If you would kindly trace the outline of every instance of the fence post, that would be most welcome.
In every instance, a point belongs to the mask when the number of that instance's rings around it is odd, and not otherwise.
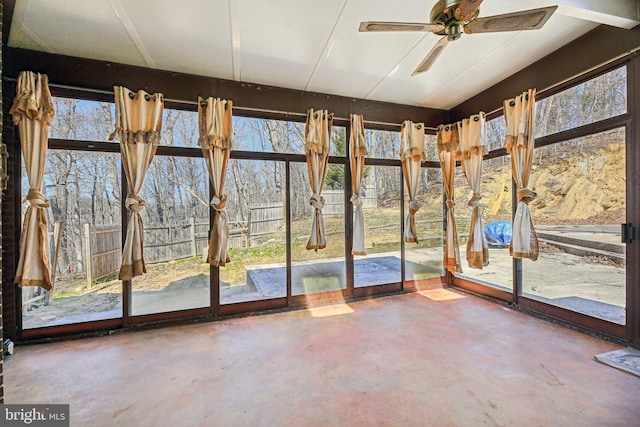
[[[91,233],[90,224],[86,223],[84,225],[85,253],[85,266],[87,286],[90,290],[93,284],[92,271],[92,261],[91,238]]]
[[[195,228],[195,217],[191,217],[190,222],[190,226],[191,246],[191,253],[192,257],[196,257],[197,255],[196,241]]]
[[[251,225],[252,213],[252,209],[250,208],[249,207],[248,212],[247,228],[246,239],[246,247],[249,248],[251,243]]]
[[[55,222],[54,225],[53,232],[47,233],[51,238],[49,243],[50,247],[51,265],[51,283],[55,283],[58,261],[61,238],[62,230],[62,222]],[[45,305],[49,305],[56,288],[55,286],[51,291],[46,294],[45,299]]]

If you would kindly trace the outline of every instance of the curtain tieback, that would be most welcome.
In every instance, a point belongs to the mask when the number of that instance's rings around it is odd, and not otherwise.
[[[122,130],[122,128],[118,126],[114,130],[110,135],[109,138],[110,141],[114,140],[119,134]]]
[[[421,207],[420,203],[414,200],[415,201],[410,201],[408,202],[408,206],[410,214],[415,214]]]
[[[217,211],[221,211],[225,209],[226,205],[227,199],[226,195],[223,194],[220,198],[214,196],[211,200],[210,205],[212,207]]]
[[[147,203],[142,199],[135,193],[129,193],[125,201],[125,206],[130,210],[135,213],[141,213]]]
[[[324,206],[324,198],[321,196],[317,194],[313,194],[310,199],[310,203],[314,208],[318,210],[322,210]]]
[[[517,194],[518,202],[523,202],[528,205],[529,203],[537,197],[536,193],[527,188],[522,188],[517,190]]]
[[[351,196],[350,201],[354,206],[362,206],[362,199],[360,195],[355,193]]]
[[[231,149],[231,144],[232,142],[231,137],[227,137],[219,135],[207,135],[199,137],[198,141],[200,146],[208,149],[216,147],[222,149]]]
[[[481,195],[478,193],[474,193],[471,199],[469,200],[468,205],[470,207],[479,207],[480,205]]]
[[[30,202],[31,206],[38,208],[49,208],[50,206],[49,200],[42,194],[39,190],[31,188],[28,193],[25,199]]]
[[[455,206],[456,205],[454,201],[454,200],[449,199],[446,201],[446,205],[449,210],[452,210]]]

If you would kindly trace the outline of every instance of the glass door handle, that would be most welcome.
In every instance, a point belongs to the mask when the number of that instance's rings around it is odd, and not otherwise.
[[[634,240],[640,239],[640,231],[637,227],[633,227],[631,223],[621,223],[621,239],[622,243],[630,243]]]

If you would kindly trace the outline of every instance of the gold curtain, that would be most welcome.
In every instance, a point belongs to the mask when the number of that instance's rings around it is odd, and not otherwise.
[[[404,237],[405,242],[412,243],[418,243],[418,239],[415,226],[415,215],[422,206],[416,201],[417,188],[421,166],[421,162],[426,159],[424,151],[424,127],[423,123],[415,123],[407,120],[402,123],[401,132],[400,155],[404,180],[407,189],[408,199],[408,208],[409,212],[405,220]]]
[[[440,125],[438,130],[437,139],[437,148],[441,167],[446,198],[446,232],[445,241],[444,268],[453,274],[462,273],[454,211],[455,204],[454,199],[454,181],[457,152],[459,148],[459,135],[457,125]]]
[[[457,123],[460,140],[459,153],[458,157],[462,163],[462,169],[465,176],[473,193],[472,197],[468,203],[472,210],[471,220],[466,254],[469,267],[479,269],[489,265],[489,255],[488,246],[482,224],[482,212],[480,207],[481,193],[481,182],[483,157],[487,152],[485,145],[485,114],[481,112]]]
[[[352,185],[352,191],[351,202],[355,208],[353,226],[353,236],[352,255],[366,255],[365,242],[365,230],[364,217],[362,205],[361,191],[365,160],[367,153],[365,138],[364,124],[362,115],[350,114],[350,162]]]
[[[200,133],[199,143],[206,161],[214,193],[210,204],[214,209],[213,227],[210,235],[208,251],[208,263],[215,266],[223,266],[230,261],[228,254],[228,243],[229,231],[227,214],[225,209],[227,198],[223,192],[228,160],[230,156],[232,141],[232,101],[209,97],[205,100],[199,96],[198,103],[199,129]]]
[[[321,110],[315,111],[311,108],[307,114],[307,118],[305,128],[305,151],[307,162],[309,178],[312,194],[310,201],[311,206],[314,208],[311,234],[307,245],[307,249],[317,251],[326,247],[326,241],[322,211],[324,204],[324,199],[321,195],[327,170],[333,115],[326,110]]]
[[[48,143],[48,132],[55,113],[46,75],[24,71],[19,73],[16,86],[16,96],[9,111],[12,116],[14,124],[18,126],[21,147],[29,184],[29,190],[25,200],[30,202],[25,214],[20,241],[20,253],[15,280],[20,286],[39,286],[50,291],[53,286],[50,269],[50,252],[48,240],[47,222],[45,209],[50,207],[49,201],[42,193]]]
[[[516,258],[528,258],[534,261],[537,260],[539,251],[538,240],[530,213],[529,204],[536,196],[534,192],[527,188],[532,164],[534,144],[535,89],[530,89],[515,98],[504,101],[504,114],[506,125],[506,131],[505,146],[511,157],[513,179],[516,183],[518,203],[513,222],[512,240],[510,246],[510,254]]]
[[[109,139],[119,138],[121,155],[129,190],[125,201],[125,205],[129,211],[128,223],[125,243],[122,255],[122,264],[119,275],[119,280],[127,280],[147,272],[144,259],[143,235],[144,231],[141,213],[145,206],[145,202],[140,196],[140,192],[143,186],[146,173],[153,159],[160,139],[164,101],[161,92],[151,95],[141,90],[136,93],[124,87],[114,86],[116,113],[116,128]]]

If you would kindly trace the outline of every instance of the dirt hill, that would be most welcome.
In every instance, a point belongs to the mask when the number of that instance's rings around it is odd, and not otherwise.
[[[530,205],[535,224],[616,224],[625,222],[625,166],[624,133],[613,131],[572,142],[536,149],[529,185],[532,190],[537,193],[537,197]],[[496,220],[511,220],[511,171],[510,156],[489,160],[484,163],[482,191],[483,198],[482,203],[485,223]],[[470,209],[465,205],[472,195],[465,178],[459,168],[455,183],[456,216],[470,216]],[[429,188],[424,196],[425,204],[437,204],[441,194],[434,183],[433,188]]]

